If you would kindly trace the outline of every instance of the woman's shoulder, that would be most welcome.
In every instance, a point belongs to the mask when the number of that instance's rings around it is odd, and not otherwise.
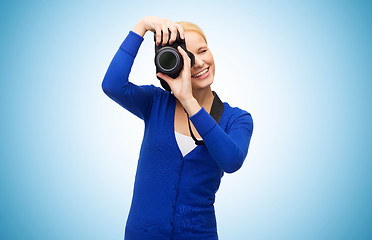
[[[153,90],[154,98],[154,105],[157,107],[161,107],[161,106],[165,107],[173,101],[174,101],[174,95],[160,87],[152,84],[150,85],[146,85],[147,88],[151,88],[152,92]]]
[[[156,98],[157,97],[169,97],[171,94],[167,91],[160,87],[154,85],[154,84],[151,84],[147,85],[141,85],[140,87],[144,89],[147,89],[153,92]]]
[[[224,106],[224,110],[222,116],[223,117],[225,122],[226,122],[226,127],[229,128],[235,123],[242,123],[246,124],[253,125],[253,120],[251,115],[248,111],[238,107],[234,107],[229,104],[230,103],[224,102],[223,101]]]
[[[160,99],[168,99],[174,97],[172,96],[174,95],[160,87],[152,85],[151,85],[154,89],[155,97],[159,98]]]
[[[224,107],[224,112],[222,113],[229,115],[231,117],[238,117],[244,115],[252,115],[246,110],[242,109],[238,107],[234,107],[229,104],[230,103],[224,102],[223,101]]]

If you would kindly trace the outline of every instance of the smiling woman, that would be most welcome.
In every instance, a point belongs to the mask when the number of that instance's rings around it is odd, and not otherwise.
[[[216,93],[211,90],[215,72],[214,60],[205,37],[200,28],[191,23],[185,22],[174,23],[167,19],[150,16],[142,18],[124,40],[111,62],[102,83],[103,91],[113,100],[145,122],[145,130],[138,163],[131,206],[125,229],[125,240],[183,239],[194,240],[218,240],[214,204],[215,196],[224,172],[233,173],[241,167],[247,155],[253,128],[253,121],[250,113],[220,101]],[[182,57],[184,65],[179,77],[173,78],[159,72],[157,76],[162,78],[170,87],[170,92],[152,85],[138,86],[128,81],[129,75],[136,55],[147,31],[155,32],[156,45],[166,45],[175,42],[178,31],[185,41],[187,50],[194,55],[195,61],[193,65],[185,50],[181,46],[177,48]]]

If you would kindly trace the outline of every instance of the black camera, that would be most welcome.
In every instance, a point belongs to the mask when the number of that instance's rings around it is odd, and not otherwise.
[[[191,68],[195,63],[195,58],[193,54],[186,49],[186,44],[184,39],[181,39],[179,32],[177,30],[177,37],[175,41],[171,44],[169,44],[170,37],[171,33],[169,29],[169,38],[166,45],[162,46],[160,43],[158,47],[155,42],[155,57],[156,73],[160,72],[165,74],[172,78],[177,78],[182,70],[184,65],[183,58],[179,51],[177,49],[178,46],[182,47],[183,50],[187,53],[191,60]],[[161,78],[157,76],[161,83],[162,87],[166,90],[170,92],[171,90],[168,84]],[[156,34],[154,34],[154,40],[156,43]],[[163,32],[161,35],[161,39],[163,39]]]

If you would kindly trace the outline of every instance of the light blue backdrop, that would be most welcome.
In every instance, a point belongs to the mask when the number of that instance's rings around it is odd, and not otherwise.
[[[11,1],[1,1],[0,76],[1,135],[0,164],[0,240],[34,239],[41,240],[123,239],[124,227],[130,204],[137,158],[142,137],[143,123],[103,94],[101,83],[110,61],[123,40],[141,17],[151,15],[169,18],[174,21],[186,20],[198,24],[205,32],[216,63],[216,75],[213,87],[224,101],[249,111],[252,115],[255,126],[248,157],[242,168],[234,174],[224,176],[216,201],[216,210],[220,240],[309,240],[372,239],[372,156],[371,151],[372,9],[370,1],[347,0],[343,1],[322,0],[296,1],[182,1]],[[147,33],[134,64],[130,79],[137,84],[158,84],[154,73],[152,33]]]

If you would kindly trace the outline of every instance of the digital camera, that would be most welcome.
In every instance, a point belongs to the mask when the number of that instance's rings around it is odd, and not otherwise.
[[[160,72],[165,74],[172,78],[177,78],[182,70],[184,65],[183,58],[181,54],[177,49],[178,46],[182,47],[183,50],[187,53],[191,60],[191,68],[195,63],[195,58],[193,54],[186,49],[186,44],[184,39],[181,39],[179,32],[177,30],[177,36],[176,41],[169,45],[169,41],[171,33],[169,29],[169,38],[166,45],[162,46],[162,44],[156,45],[156,34],[154,34],[155,48],[155,59],[156,73]],[[171,90],[168,84],[161,78],[157,76],[161,83],[162,87],[166,90],[170,92]],[[161,35],[161,39],[163,39],[163,32]]]

